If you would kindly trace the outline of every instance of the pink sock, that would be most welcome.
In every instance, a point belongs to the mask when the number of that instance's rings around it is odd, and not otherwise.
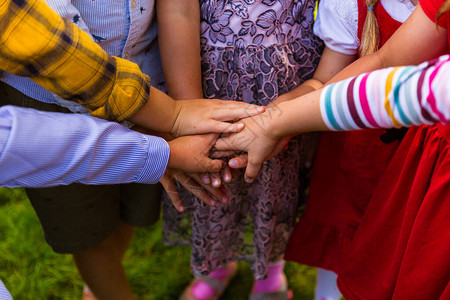
[[[284,265],[284,261],[280,261],[282,262],[272,263],[269,265],[268,276],[265,280],[255,280],[253,287],[253,293],[260,293],[277,291],[282,285],[284,280],[283,273]]]
[[[212,297],[213,296],[215,291],[211,286],[204,282],[200,281],[198,281],[192,288],[192,293],[195,298],[202,300],[206,300]],[[231,269],[226,267],[219,267],[208,275],[208,276],[216,279],[220,281],[224,280],[226,277],[230,275]]]

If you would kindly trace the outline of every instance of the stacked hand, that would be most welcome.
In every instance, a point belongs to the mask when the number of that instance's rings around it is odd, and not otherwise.
[[[232,133],[217,140],[215,144],[214,149],[222,152],[226,151],[247,152],[236,157],[230,159],[228,163],[231,168],[241,168],[246,167],[245,175],[245,181],[251,183],[256,177],[260,169],[263,162],[275,156],[285,148],[291,137],[277,137],[271,129],[270,118],[270,114],[264,112],[263,114],[241,120],[245,126],[243,130],[237,133]]]
[[[224,182],[229,182],[231,178],[231,172],[224,161],[209,155],[220,133],[238,133],[246,126],[241,122],[228,123],[247,117],[251,117],[264,112],[265,108],[240,102],[216,100],[180,100],[176,101],[177,107],[177,116],[169,133],[176,138],[169,142],[171,153],[167,170],[161,181],[176,209],[181,212],[185,209],[179,196],[174,183],[175,179],[188,190],[208,205],[213,206],[218,202],[227,203],[228,199],[223,188],[221,188],[221,175]]]

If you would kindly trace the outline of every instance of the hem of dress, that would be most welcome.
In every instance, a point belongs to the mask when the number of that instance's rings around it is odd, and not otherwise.
[[[345,249],[352,239],[352,234],[340,230],[334,226],[320,223],[305,219],[300,219],[294,230],[288,243],[285,255],[285,260],[333,271],[333,272],[338,273]],[[333,248],[332,252],[328,251]]]

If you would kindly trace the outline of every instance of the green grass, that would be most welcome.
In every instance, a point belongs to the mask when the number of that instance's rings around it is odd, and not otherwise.
[[[81,299],[81,292],[83,283],[73,263],[70,255],[56,255],[45,242],[39,222],[23,190],[0,188],[0,277],[12,294],[15,300],[43,300],[62,299],[66,300]],[[137,299],[152,300],[175,300],[192,278],[189,272],[189,247],[172,247],[162,244],[161,222],[151,227],[138,230],[124,261],[124,265],[130,282]],[[291,263],[287,263],[285,271],[289,279],[289,284],[294,293],[294,299],[313,299],[315,269]],[[248,264],[241,262],[239,272],[222,298],[226,300],[246,300],[252,284],[252,276]]]

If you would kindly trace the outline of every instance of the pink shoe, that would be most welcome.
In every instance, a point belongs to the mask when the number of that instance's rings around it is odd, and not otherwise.
[[[195,278],[186,288],[180,296],[179,300],[200,300],[195,297],[192,291],[193,287],[200,281],[204,282],[211,287],[215,291],[212,297],[208,298],[208,300],[218,300],[223,293],[233,277],[237,274],[237,263],[232,263],[227,268],[232,269],[228,276],[226,276],[223,280],[219,280],[215,278],[208,276],[204,276]]]
[[[289,300],[293,299],[293,294],[292,290],[289,290],[287,286],[287,280],[284,274],[283,275],[284,279],[283,283],[277,291],[271,292],[265,292],[251,293],[249,299],[250,300]]]

